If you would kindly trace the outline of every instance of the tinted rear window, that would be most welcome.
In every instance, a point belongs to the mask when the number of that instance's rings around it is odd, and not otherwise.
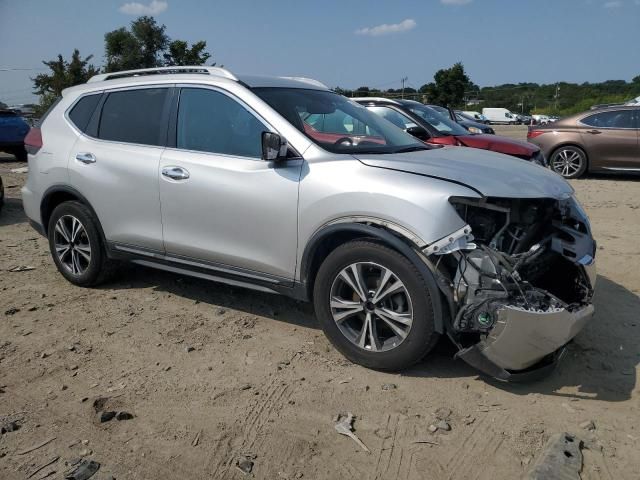
[[[85,132],[88,124],[101,96],[100,93],[83,97],[79,100],[69,113],[70,120],[83,132]]]
[[[163,112],[169,90],[165,88],[149,88],[110,93],[103,105],[98,133],[100,139],[131,143],[150,145],[165,145],[166,127]]]
[[[631,110],[616,110],[614,111],[609,111],[603,112],[589,116],[581,120],[582,123],[589,126],[604,128],[634,128],[633,111]]]

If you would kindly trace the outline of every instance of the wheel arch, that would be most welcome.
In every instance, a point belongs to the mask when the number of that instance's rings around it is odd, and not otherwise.
[[[370,239],[378,242],[387,247],[391,248],[404,256],[415,265],[427,283],[434,312],[435,328],[438,333],[444,333],[444,327],[442,297],[434,276],[432,272],[422,260],[416,251],[417,246],[409,239],[381,225],[353,222],[355,223],[340,223],[327,225],[318,230],[311,238],[304,250],[300,264],[300,281],[306,291],[307,298],[312,299],[315,279],[321,264],[332,251],[343,244],[356,239]]]
[[[82,204],[90,210],[97,224],[98,229],[103,245],[107,245],[106,239],[99,217],[90,203],[81,193],[74,188],[66,185],[55,185],[46,190],[42,197],[40,208],[42,226],[44,234],[48,236],[48,226],[51,215],[54,209],[59,205],[67,201],[76,201]]]

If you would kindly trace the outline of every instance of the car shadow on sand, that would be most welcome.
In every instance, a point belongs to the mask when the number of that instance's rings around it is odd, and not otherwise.
[[[7,196],[9,190],[5,184],[5,193],[4,204],[0,212],[0,227],[25,223],[28,221],[23,209],[22,199]],[[12,189],[17,187],[10,186]]]
[[[454,359],[455,349],[444,337],[431,354],[417,365],[402,372],[403,376],[442,378],[469,378],[480,377],[489,384],[514,394],[523,395],[534,393],[587,400],[622,401],[629,399],[636,385],[636,367],[640,360],[640,320],[636,317],[640,308],[640,300],[637,295],[603,276],[599,276],[595,299],[596,313],[593,319],[568,347],[568,352],[555,370],[546,378],[531,383],[510,383],[500,382],[479,374],[475,369],[458,359]],[[110,284],[104,288],[141,288],[153,285],[158,293],[168,293],[215,307],[224,307],[309,328],[320,329],[310,304],[283,297],[172,274],[135,266],[125,266],[121,280]]]

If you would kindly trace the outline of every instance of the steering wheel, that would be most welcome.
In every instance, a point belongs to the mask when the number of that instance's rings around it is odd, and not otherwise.
[[[348,146],[352,146],[354,143],[353,139],[349,137],[344,137],[340,138],[334,142],[334,145],[341,145]]]

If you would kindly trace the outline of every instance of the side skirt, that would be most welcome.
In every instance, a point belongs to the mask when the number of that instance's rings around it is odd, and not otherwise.
[[[285,278],[265,275],[257,272],[216,264],[205,262],[191,258],[170,256],[160,252],[133,246],[114,243],[109,243],[109,257],[130,262],[138,265],[212,281],[268,293],[283,295],[301,301],[309,301],[307,290],[303,284]]]

